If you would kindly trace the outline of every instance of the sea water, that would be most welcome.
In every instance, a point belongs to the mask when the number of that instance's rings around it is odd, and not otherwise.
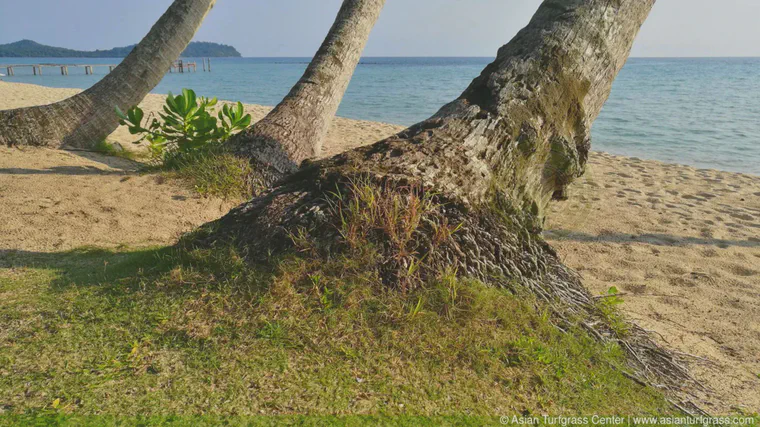
[[[592,130],[592,149],[618,154],[724,170],[760,174],[760,58],[689,58],[665,59],[631,58],[616,80],[610,97]],[[409,125],[429,117],[442,105],[457,97],[492,59],[488,58],[362,58],[338,113],[342,117]],[[185,87],[194,89],[198,94],[255,104],[274,105],[283,97],[302,74],[309,58],[211,58],[212,73],[204,73],[198,59],[198,73],[168,74],[153,92],[158,93],[178,92]],[[94,76],[85,76],[83,68],[70,68],[69,76],[61,76],[58,68],[44,68],[44,76],[33,76],[30,69],[16,69],[16,77],[3,77],[4,81],[30,83],[53,87],[87,88],[103,76],[108,68],[98,67]],[[0,58],[0,64],[63,63],[72,64],[117,63],[116,59]]]

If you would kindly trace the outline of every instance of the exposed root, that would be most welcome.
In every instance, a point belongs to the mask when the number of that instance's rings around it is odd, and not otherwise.
[[[495,197],[494,205],[486,208],[473,209],[454,198],[425,189],[402,178],[343,171],[326,172],[318,168],[311,168],[294,175],[271,191],[240,206],[221,219],[206,226],[204,232],[194,236],[193,244],[208,246],[219,242],[235,244],[246,258],[254,262],[267,262],[271,257],[295,251],[309,251],[315,256],[328,258],[342,252],[364,250],[369,243],[380,256],[375,265],[385,283],[404,292],[447,269],[492,285],[511,289],[526,288],[551,308],[559,324],[580,325],[599,341],[618,343],[627,353],[632,373],[625,373],[633,380],[665,391],[679,410],[694,415],[705,415],[690,399],[703,399],[709,391],[689,374],[683,358],[660,347],[644,329],[627,322],[624,331],[614,328],[600,308],[599,299],[592,296],[582,284],[580,276],[562,263],[554,250],[536,233],[530,229],[533,219],[510,209],[509,203]]]

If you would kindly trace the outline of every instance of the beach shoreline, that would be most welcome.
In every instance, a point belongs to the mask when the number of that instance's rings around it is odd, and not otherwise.
[[[564,262],[581,274],[587,287],[595,294],[603,294],[613,287],[625,294],[622,310],[669,348],[699,357],[690,365],[695,377],[714,390],[718,400],[712,404],[704,402],[707,412],[721,413],[741,408],[749,412],[760,411],[760,321],[760,240],[760,176],[694,167],[592,151],[586,174],[570,187],[570,200],[551,204],[545,237],[558,251]],[[95,154],[46,149],[0,147],[0,254],[4,251],[57,252],[82,246],[115,247],[171,244],[182,233],[226,213],[234,202],[200,198],[189,190],[138,172],[130,161]],[[402,130],[404,126],[383,123],[337,118],[331,128],[321,154],[322,158],[376,141]],[[0,110],[52,103],[81,92],[77,89],[60,89],[0,81]],[[141,105],[147,114],[159,111],[165,96],[150,94]],[[107,139],[133,150],[132,136],[122,127]],[[264,116],[270,107],[245,105],[255,121]]]

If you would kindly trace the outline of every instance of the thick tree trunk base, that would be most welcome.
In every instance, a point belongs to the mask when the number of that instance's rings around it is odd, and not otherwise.
[[[255,174],[256,187],[253,194],[258,194],[262,191],[271,187],[286,176],[298,170],[298,165],[291,158],[280,143],[275,139],[258,134],[259,123],[234,136],[225,144],[225,149],[233,155],[249,162]]]
[[[207,247],[233,245],[249,262],[267,264],[285,255],[307,252],[312,256],[328,258],[372,245],[380,254],[376,265],[367,265],[368,269],[375,268],[384,282],[402,292],[424,283],[444,271],[454,271],[460,276],[479,279],[485,283],[515,290],[527,289],[552,308],[559,328],[578,324],[599,340],[617,342],[629,355],[633,379],[641,383],[664,388],[681,401],[677,406],[692,414],[703,413],[694,405],[685,402],[700,385],[693,381],[679,359],[655,344],[644,330],[632,324],[624,335],[611,326],[601,311],[597,301],[584,287],[579,275],[564,265],[555,252],[532,227],[535,222],[531,216],[512,209],[509,200],[496,200],[492,206],[473,208],[456,197],[428,189],[403,178],[377,175],[370,172],[312,165],[289,177],[269,192],[234,209],[224,217],[205,226],[180,242],[186,247]]]
[[[42,106],[0,111],[0,144],[8,146],[26,146],[56,148],[68,147],[85,148],[103,139],[118,127],[118,118],[115,113],[114,106],[105,103],[97,97],[93,99],[85,92],[54,104]]]

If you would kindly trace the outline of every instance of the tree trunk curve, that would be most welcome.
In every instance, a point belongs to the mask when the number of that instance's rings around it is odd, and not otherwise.
[[[382,141],[323,160],[307,163],[297,172],[278,182],[270,191],[243,204],[183,240],[182,244],[208,246],[233,244],[249,261],[266,263],[273,258],[303,251],[304,240],[310,251],[328,258],[349,250],[343,206],[361,196],[359,187],[372,189],[371,205],[389,196],[407,212],[413,211],[404,202],[425,193],[432,203],[414,222],[415,227],[401,252],[392,225],[370,226],[370,244],[379,248],[383,261],[374,266],[390,286],[398,286],[416,260],[426,265],[415,269],[421,281],[444,268],[454,269],[458,275],[477,278],[496,286],[511,286],[517,283],[557,309],[560,316],[579,320],[595,336],[620,342],[630,355],[643,381],[668,385],[673,391],[681,388],[689,376],[673,356],[655,346],[642,330],[636,329],[625,339],[609,328],[579,276],[566,266],[540,235],[544,210],[552,197],[562,197],[568,184],[584,172],[590,146],[590,129],[609,94],[614,79],[626,61],[636,35],[656,0],[545,0],[526,28],[499,51],[496,60],[485,68],[460,97],[439,110],[434,116]]]
[[[317,156],[320,152],[324,138],[339,106],[364,49],[370,34],[385,4],[385,0],[344,0],[336,19],[327,36],[301,78],[286,96],[266,117],[232,139],[229,145],[234,152],[250,160],[261,177],[262,184],[267,187],[287,174],[294,172],[303,161]]]
[[[474,239],[476,246],[471,254],[453,249],[446,259],[458,265],[460,273],[481,276],[517,276],[544,271],[535,266],[512,267],[531,247],[551,258],[552,250],[539,237],[545,205],[584,171],[590,145],[589,129],[609,94],[613,80],[625,62],[637,33],[656,0],[545,0],[528,25],[499,50],[496,60],[485,68],[460,97],[439,110],[433,117],[382,141],[303,166],[300,171],[280,181],[272,190],[242,205],[204,229],[213,231],[207,241],[236,241],[253,260],[292,250],[288,237],[300,229],[326,230],[325,193],[347,188],[352,180],[368,178],[377,185],[416,186],[440,199],[450,223],[464,223],[459,234]],[[531,244],[505,255],[500,247],[512,234]],[[328,248],[335,234],[323,237]],[[509,231],[498,225],[499,221],[510,224]],[[494,205],[500,213],[494,217]]]
[[[17,145],[42,146],[57,148],[62,146],[81,147],[103,140],[118,127],[119,121],[115,111],[115,106],[125,111],[140,102],[161,80],[171,65],[186,48],[206,16],[217,0],[175,0],[142,40],[114,70],[90,88],[74,96],[54,104],[0,111],[0,144],[11,146]]]

